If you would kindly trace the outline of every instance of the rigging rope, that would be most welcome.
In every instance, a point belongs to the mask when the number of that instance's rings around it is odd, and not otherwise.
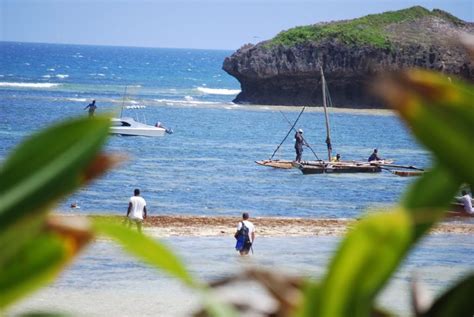
[[[282,141],[277,147],[270,158],[270,160],[272,160],[274,156],[281,146],[285,141],[289,135],[292,131],[292,130],[295,126],[299,120],[304,111],[306,107],[305,105],[299,114],[297,118],[292,126],[285,137]]]

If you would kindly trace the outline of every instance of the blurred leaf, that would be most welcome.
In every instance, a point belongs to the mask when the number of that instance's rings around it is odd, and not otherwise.
[[[110,119],[105,117],[90,119],[86,118],[73,120],[53,126],[34,135],[20,145],[5,162],[0,171],[0,226],[0,232],[13,223],[20,221],[27,215],[40,211],[44,211],[54,202],[63,196],[73,191],[87,179],[85,172],[107,137],[110,123]]]
[[[410,70],[390,76],[378,82],[376,89],[377,93],[384,98],[392,107],[396,109],[408,124],[415,135],[425,146],[432,150],[438,161],[461,181],[474,184],[474,170],[471,165],[474,160],[474,106],[474,89],[472,85],[431,72],[419,70]]]
[[[100,234],[110,237],[117,241],[125,250],[153,266],[164,271],[168,274],[179,279],[187,285],[195,288],[201,286],[188,272],[180,260],[174,254],[170,249],[163,244],[145,235],[139,233],[124,226],[97,219],[94,222],[95,231]]]
[[[3,230],[0,234],[0,271],[6,262],[21,248],[23,244],[27,243],[30,239],[34,239],[44,226],[44,215],[40,214],[36,214],[28,217],[19,222],[13,224]]]
[[[403,210],[398,210],[388,213],[371,215],[357,223],[353,229],[346,235],[330,265],[329,270],[321,285],[318,299],[314,301],[314,308],[308,301],[306,311],[316,311],[318,316],[368,316],[372,310],[374,299],[401,261],[409,248],[412,240],[412,226],[409,214]]]
[[[27,313],[19,315],[19,317],[66,317],[69,315],[63,314],[65,313],[50,312],[30,312],[28,313]]]
[[[52,280],[60,271],[79,251],[92,237],[88,231],[82,227],[75,227],[71,224],[65,224],[56,219],[52,219],[44,230],[33,239],[29,239],[21,248],[2,265],[0,275],[0,308],[4,307],[21,297],[39,287],[43,284]]]
[[[438,221],[442,218],[449,205],[458,189],[460,184],[447,169],[438,164],[429,171],[424,173],[416,182],[412,184],[402,200],[402,204],[412,215],[415,226],[415,240],[419,238],[424,234]]]
[[[465,278],[437,299],[428,312],[420,316],[427,317],[461,316],[474,316],[474,303],[473,299],[474,289],[474,274],[471,274]]]
[[[217,317],[235,317],[240,316],[233,307],[228,304],[218,301],[216,296],[207,290],[203,290],[202,294],[204,298],[203,297],[204,306],[208,316]]]
[[[447,169],[438,164],[426,172],[413,183],[405,194],[402,200],[402,203],[405,208],[414,210],[426,208],[447,208],[453,197],[461,184]]]
[[[317,316],[317,307],[319,307],[320,293],[321,289],[320,284],[312,281],[308,280],[304,286],[303,285],[303,290],[304,294],[302,303],[298,308],[294,316],[300,317],[313,316]]]

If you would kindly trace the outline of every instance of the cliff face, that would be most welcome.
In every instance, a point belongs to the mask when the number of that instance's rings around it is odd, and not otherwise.
[[[297,28],[281,33],[272,40],[253,45],[245,45],[224,61],[223,67],[225,71],[239,80],[242,91],[233,102],[272,105],[321,105],[320,65],[323,68],[334,105],[338,107],[367,108],[382,108],[382,104],[371,95],[366,88],[374,79],[377,73],[409,67],[418,67],[440,71],[474,81],[474,66],[464,48],[459,45],[456,39],[463,33],[474,34],[474,24],[462,21],[442,11],[436,10],[431,11],[418,7],[389,13],[389,17],[383,15],[375,15],[353,20]]]

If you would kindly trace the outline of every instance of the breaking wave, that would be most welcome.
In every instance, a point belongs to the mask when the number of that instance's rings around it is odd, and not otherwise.
[[[197,90],[202,93],[208,94],[221,95],[235,95],[241,92],[239,91],[241,90],[231,89],[216,89],[212,88],[198,87]]]
[[[28,83],[8,82],[0,82],[0,87],[8,87],[27,88],[50,88],[59,86],[61,84],[53,83]]]

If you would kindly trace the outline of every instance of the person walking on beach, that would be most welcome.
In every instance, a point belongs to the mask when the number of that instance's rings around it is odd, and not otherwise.
[[[142,223],[144,219],[146,219],[147,215],[146,202],[144,198],[140,196],[140,191],[138,188],[134,190],[134,196],[130,197],[128,206],[127,215],[129,222],[129,227],[131,226],[131,222],[135,222],[137,229],[141,234],[142,230]]]
[[[255,239],[255,227],[252,222],[249,221],[249,215],[246,211],[242,215],[242,220],[237,226],[237,230],[234,236],[237,240],[235,249],[241,253],[239,254],[243,256],[248,254]]]
[[[88,104],[84,109],[85,111],[88,107],[89,108],[88,111],[89,117],[93,117],[94,115],[94,113],[97,108],[96,103],[95,105],[96,101],[94,100],[93,99],[92,103]]]
[[[298,130],[295,134],[294,139],[295,137],[295,145],[296,157],[295,161],[299,163],[301,161],[302,157],[303,149],[303,145],[306,145],[306,141],[305,143],[303,136],[303,131],[302,129],[298,129]]]

